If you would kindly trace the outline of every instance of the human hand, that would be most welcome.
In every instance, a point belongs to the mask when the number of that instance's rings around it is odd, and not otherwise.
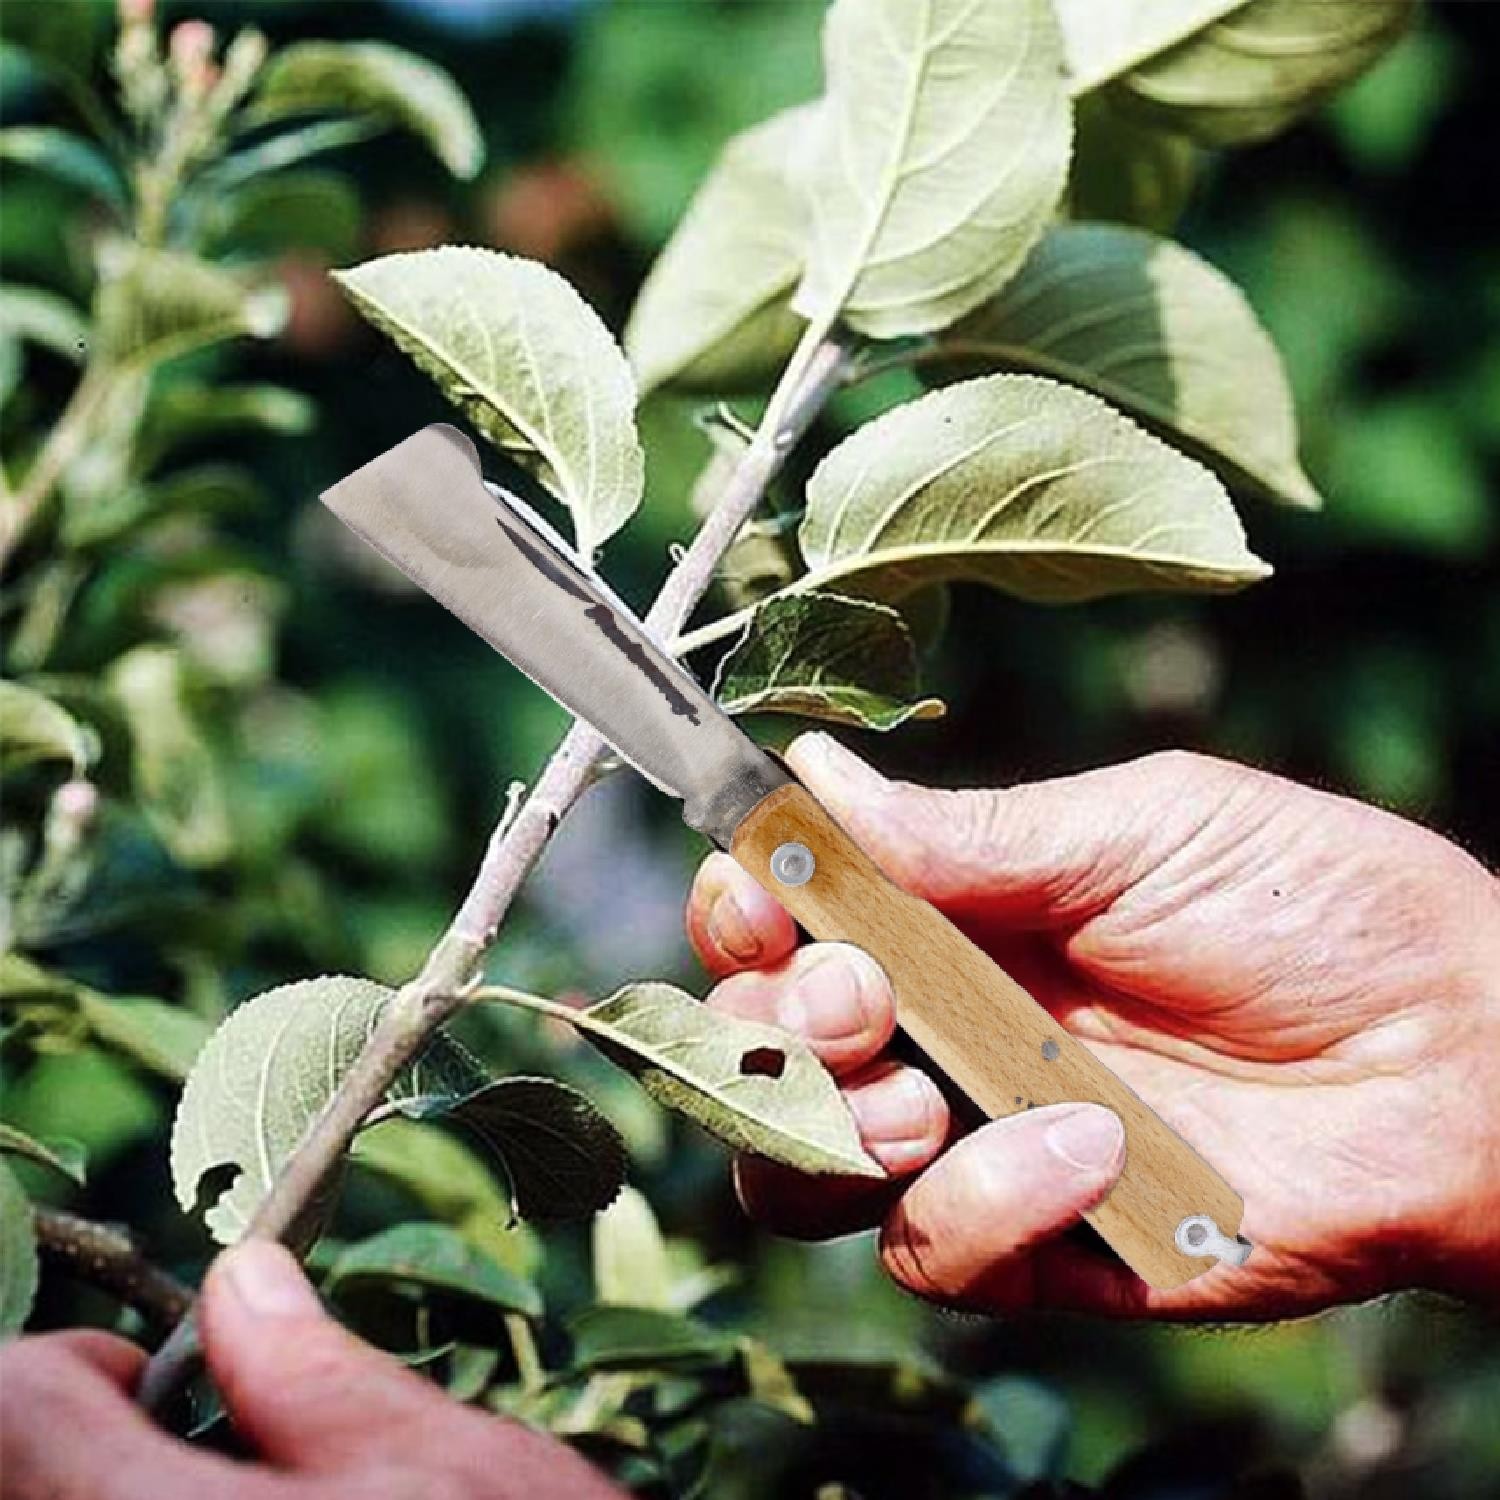
[[[883,1264],[907,1288],[945,1303],[994,1312],[1038,1305],[1110,1314],[1218,1318],[1278,1318],[1413,1285],[1494,1298],[1500,1291],[1500,1108],[1492,1074],[1500,1049],[1500,883],[1450,842],[1392,815],[1225,762],[1174,752],[1070,778],[998,791],[939,792],[888,781],[825,735],[807,735],[789,753],[797,774],[896,883],[934,902],[1200,1151],[1245,1198],[1244,1233],[1257,1247],[1244,1268],[1216,1267],[1176,1290],[1154,1291],[1114,1258],[1056,1236],[1109,1191],[1124,1157],[1119,1121],[1099,1105],[1058,1105],[993,1122],[955,1142],[947,1105],[928,1076],[885,1055],[895,1011],[885,976],[858,950],[822,943],[798,949],[791,917],[725,854],[712,855],[699,872],[688,907],[688,935],[719,983],[708,1004],[801,1033],[839,1079],[868,1148],[895,1181],[809,1179],[758,1159],[736,1163],[745,1206],[776,1230],[823,1238],[879,1223]]]
[[[327,1316],[291,1256],[281,1247],[255,1241],[224,1253],[207,1276],[198,1312],[208,1363],[233,1423],[261,1462],[244,1463],[187,1444],[156,1428],[130,1398],[146,1357],[133,1344],[105,1332],[77,1330],[22,1339],[0,1354],[0,1468],[6,1500],[359,1500],[503,1500],[507,1497],[618,1500],[619,1491],[567,1447],[516,1423],[457,1404],[419,1376],[350,1334]]]

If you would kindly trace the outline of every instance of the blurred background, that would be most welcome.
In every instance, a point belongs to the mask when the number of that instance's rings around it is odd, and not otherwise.
[[[167,19],[204,15],[224,32],[252,21],[272,38],[381,38],[450,68],[481,118],[489,161],[475,182],[454,182],[412,141],[393,135],[344,151],[319,185],[261,203],[255,216],[293,301],[285,334],[232,352],[234,379],[289,387],[306,397],[278,435],[217,433],[179,458],[249,471],[249,499],[216,524],[217,569],[130,619],[179,641],[206,681],[203,718],[235,832],[235,859],[160,891],[158,917],[73,943],[71,970],[208,1015],[272,982],[332,968],[398,981],[415,969],[466,885],[510,779],[532,777],[565,724],[559,710],[469,633],[361,554],[313,503],[319,489],[448,409],[410,364],[356,318],[324,269],[441,241],[487,244],[541,259],[565,273],[617,330],[652,259],[726,137],[819,89],[818,6],[809,0],[265,0],[161,7]],[[1243,507],[1252,546],[1277,568],[1270,582],[1233,598],[1133,598],[1048,610],[961,588],[927,674],[949,717],[853,743],[890,772],[937,783],[1009,783],[1186,744],[1384,804],[1443,830],[1493,866],[1500,853],[1500,209],[1490,184],[1500,91],[1500,9],[1481,3],[1436,3],[1385,62],[1307,125],[1209,164],[1177,233],[1241,285],[1289,364],[1308,471],[1328,502],[1321,514]],[[1153,1463],[1192,1496],[1194,1463],[1293,1463],[1318,1495],[1470,1497],[1500,1492],[1500,1345],[1480,1315],[1415,1297],[1265,1330],[1117,1328],[1060,1319],[988,1322],[939,1316],[883,1285],[864,1239],[813,1249],[758,1237],[735,1211],[717,1149],[660,1115],[599,1061],[511,1020],[478,1019],[486,1052],[584,1081],[631,1140],[638,1179],[667,1227],[737,1273],[709,1316],[766,1333],[781,1348],[856,1354],[977,1380],[1073,1478],[1151,1494]],[[593,791],[552,847],[491,963],[495,975],[529,989],[602,993],[635,976],[702,986],[680,934],[680,908],[701,845],[648,787],[621,775]],[[37,1131],[90,1137],[90,1211],[130,1221],[182,1266],[200,1263],[208,1247],[170,1201],[164,1144],[175,1088],[99,1053],[58,1048],[8,1075],[6,1116]],[[602,564],[627,600],[646,602],[689,522],[688,491],[708,451],[690,402],[654,395],[643,410],[650,498]],[[0,238],[6,278],[77,296],[89,281],[75,199],[45,176],[7,173]],[[48,669],[84,672],[118,644],[120,602],[143,598],[160,559],[138,558],[81,599]],[[65,361],[40,359],[5,415],[53,409],[73,378]],[[583,1239],[549,1236],[548,1289],[561,1304],[584,1293]],[[1,77],[7,123],[48,120],[47,95],[11,61]],[[344,1211],[354,1229],[389,1215],[392,1189],[357,1178]],[[91,1315],[85,1294],[50,1288],[41,1321]],[[862,417],[867,392],[836,402],[817,445]],[[137,844],[117,874],[134,891],[154,855]]]

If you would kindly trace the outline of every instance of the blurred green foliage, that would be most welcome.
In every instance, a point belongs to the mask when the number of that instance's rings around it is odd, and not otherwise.
[[[188,356],[160,378],[139,444],[159,485],[209,484],[208,464],[237,466],[207,534],[188,525],[149,547],[112,546],[85,589],[63,559],[37,566],[22,616],[6,616],[7,651],[45,668],[59,703],[95,704],[91,676],[129,651],[173,643],[184,674],[157,726],[200,725],[206,794],[233,827],[232,856],[189,806],[144,815],[152,773],[128,754],[128,726],[103,715],[97,775],[109,837],[88,875],[88,904],[41,944],[50,965],[107,995],[170,1001],[190,1024],[287,975],[340,967],[394,981],[420,961],[473,868],[509,778],[533,773],[561,727],[560,712],[449,618],[376,576],[308,503],[322,486],[445,409],[400,359],[355,326],[320,272],[330,262],[446,239],[497,243],[556,263],[618,325],[650,260],[724,138],[816,88],[816,6],[801,0],[692,0],[483,7],[487,23],[451,30],[419,4],[222,0],[210,12],[223,31],[253,21],[275,42],[331,37],[396,42],[449,67],[478,109],[490,165],[473,184],[447,180],[413,139],[352,140],[319,171],[265,180],[203,232],[215,254],[277,259],[292,315],[279,341]],[[1253,544],[1279,571],[1272,583],[1232,600],[1125,599],[1054,612],[963,590],[927,678],[951,714],[866,748],[892,771],[934,781],[1012,781],[1182,743],[1247,759],[1430,819],[1491,862],[1500,859],[1500,526],[1500,222],[1477,166],[1500,92],[1500,29],[1493,6],[1430,5],[1417,31],[1318,118],[1270,144],[1210,161],[1179,234],[1242,285],[1289,363],[1309,473],[1330,503],[1319,516],[1257,508],[1246,516]],[[712,1327],[748,1329],[794,1360],[804,1392],[839,1408],[874,1475],[868,1494],[918,1494],[913,1469],[981,1489],[973,1452],[921,1447],[924,1414],[994,1425],[1014,1476],[1068,1476],[1127,1495],[1231,1493],[1218,1475],[1296,1465],[1314,1494],[1478,1497],[1500,1473],[1500,1355],[1482,1319],[1413,1298],[1257,1332],[1103,1327],[1051,1319],[979,1324],[939,1318],[884,1284],[863,1241],[807,1249],[746,1229],[714,1151],[572,1041],[498,1015],[474,1014],[463,1027],[481,1054],[585,1085],[623,1132],[665,1228],[733,1276],[702,1310]],[[91,1159],[87,1190],[40,1182],[35,1194],[132,1223],[165,1261],[192,1272],[210,1247],[170,1202],[164,1140],[177,1089],[171,1066],[79,1044],[79,993],[33,999],[52,1007],[35,1053],[6,1033],[4,1116],[36,1135],[82,1138]],[[664,973],[691,983],[675,912],[699,849],[660,802],[615,782],[579,811],[507,931],[500,959],[507,981],[541,990],[624,979],[599,931],[629,921]],[[76,192],[90,165],[47,175],[6,159],[0,253],[6,276],[80,304],[91,282],[83,232],[100,210]],[[610,546],[612,575],[627,598],[641,600],[687,522],[689,486],[708,448],[684,403],[660,396],[642,414],[652,492],[642,523]],[[5,124],[73,124],[74,76],[97,76],[112,28],[107,6],[68,0],[28,7],[29,45],[61,70],[50,91],[16,51],[0,54]],[[357,1167],[336,1228],[367,1251],[393,1209],[433,1215],[526,1259],[489,1219],[482,1176],[441,1204],[394,1144],[380,1173]],[[75,380],[74,352],[56,338],[0,372],[6,458],[19,457]],[[551,1233],[541,1279],[550,1307],[579,1309],[591,1291],[582,1235]],[[43,1284],[40,1324],[114,1317],[93,1294],[54,1279]],[[6,782],[7,820],[40,827],[56,776]],[[719,1495],[747,1494],[732,1455],[758,1439],[727,1408]],[[147,657],[119,711],[162,712],[160,660]],[[578,846],[611,874],[578,897]],[[856,421],[862,390],[835,407],[822,441]],[[93,494],[119,486],[108,465],[76,483]],[[252,427],[230,409],[257,400],[273,414]],[[170,3],[169,21],[206,9]],[[194,838],[171,847],[184,814]]]

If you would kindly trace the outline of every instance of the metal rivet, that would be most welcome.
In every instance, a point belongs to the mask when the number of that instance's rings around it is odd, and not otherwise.
[[[797,842],[787,842],[778,846],[771,855],[770,862],[771,873],[779,883],[789,886],[801,886],[810,880],[816,868],[815,858],[809,847]]]
[[[1206,1215],[1191,1215],[1180,1222],[1175,1233],[1176,1247],[1185,1254],[1202,1257],[1212,1257],[1223,1263],[1239,1266],[1244,1264],[1254,1247],[1240,1235],[1232,1239],[1222,1233],[1213,1219]]]
[[[1060,1046],[1056,1040],[1049,1038],[1041,1043],[1041,1056],[1048,1061],[1056,1060],[1060,1054]]]

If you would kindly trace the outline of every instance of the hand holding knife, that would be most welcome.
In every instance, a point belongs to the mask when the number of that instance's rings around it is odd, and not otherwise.
[[[929,904],[894,887],[815,799],[740,729],[613,595],[520,507],[485,486],[474,444],[454,427],[435,423],[325,491],[322,499],[344,522],[607,741],[656,786],[684,802],[684,820],[731,853],[814,937],[858,945],[884,968],[896,993],[899,1024],[959,1089],[990,1117],[1063,1101],[1094,1101],[1114,1110],[1125,1124],[1127,1159],[1119,1181],[1087,1217],[1127,1264],[1155,1288],[1179,1286],[1219,1261],[1241,1265],[1251,1249],[1237,1234],[1244,1206],[1233,1189],[1132,1091]]]

